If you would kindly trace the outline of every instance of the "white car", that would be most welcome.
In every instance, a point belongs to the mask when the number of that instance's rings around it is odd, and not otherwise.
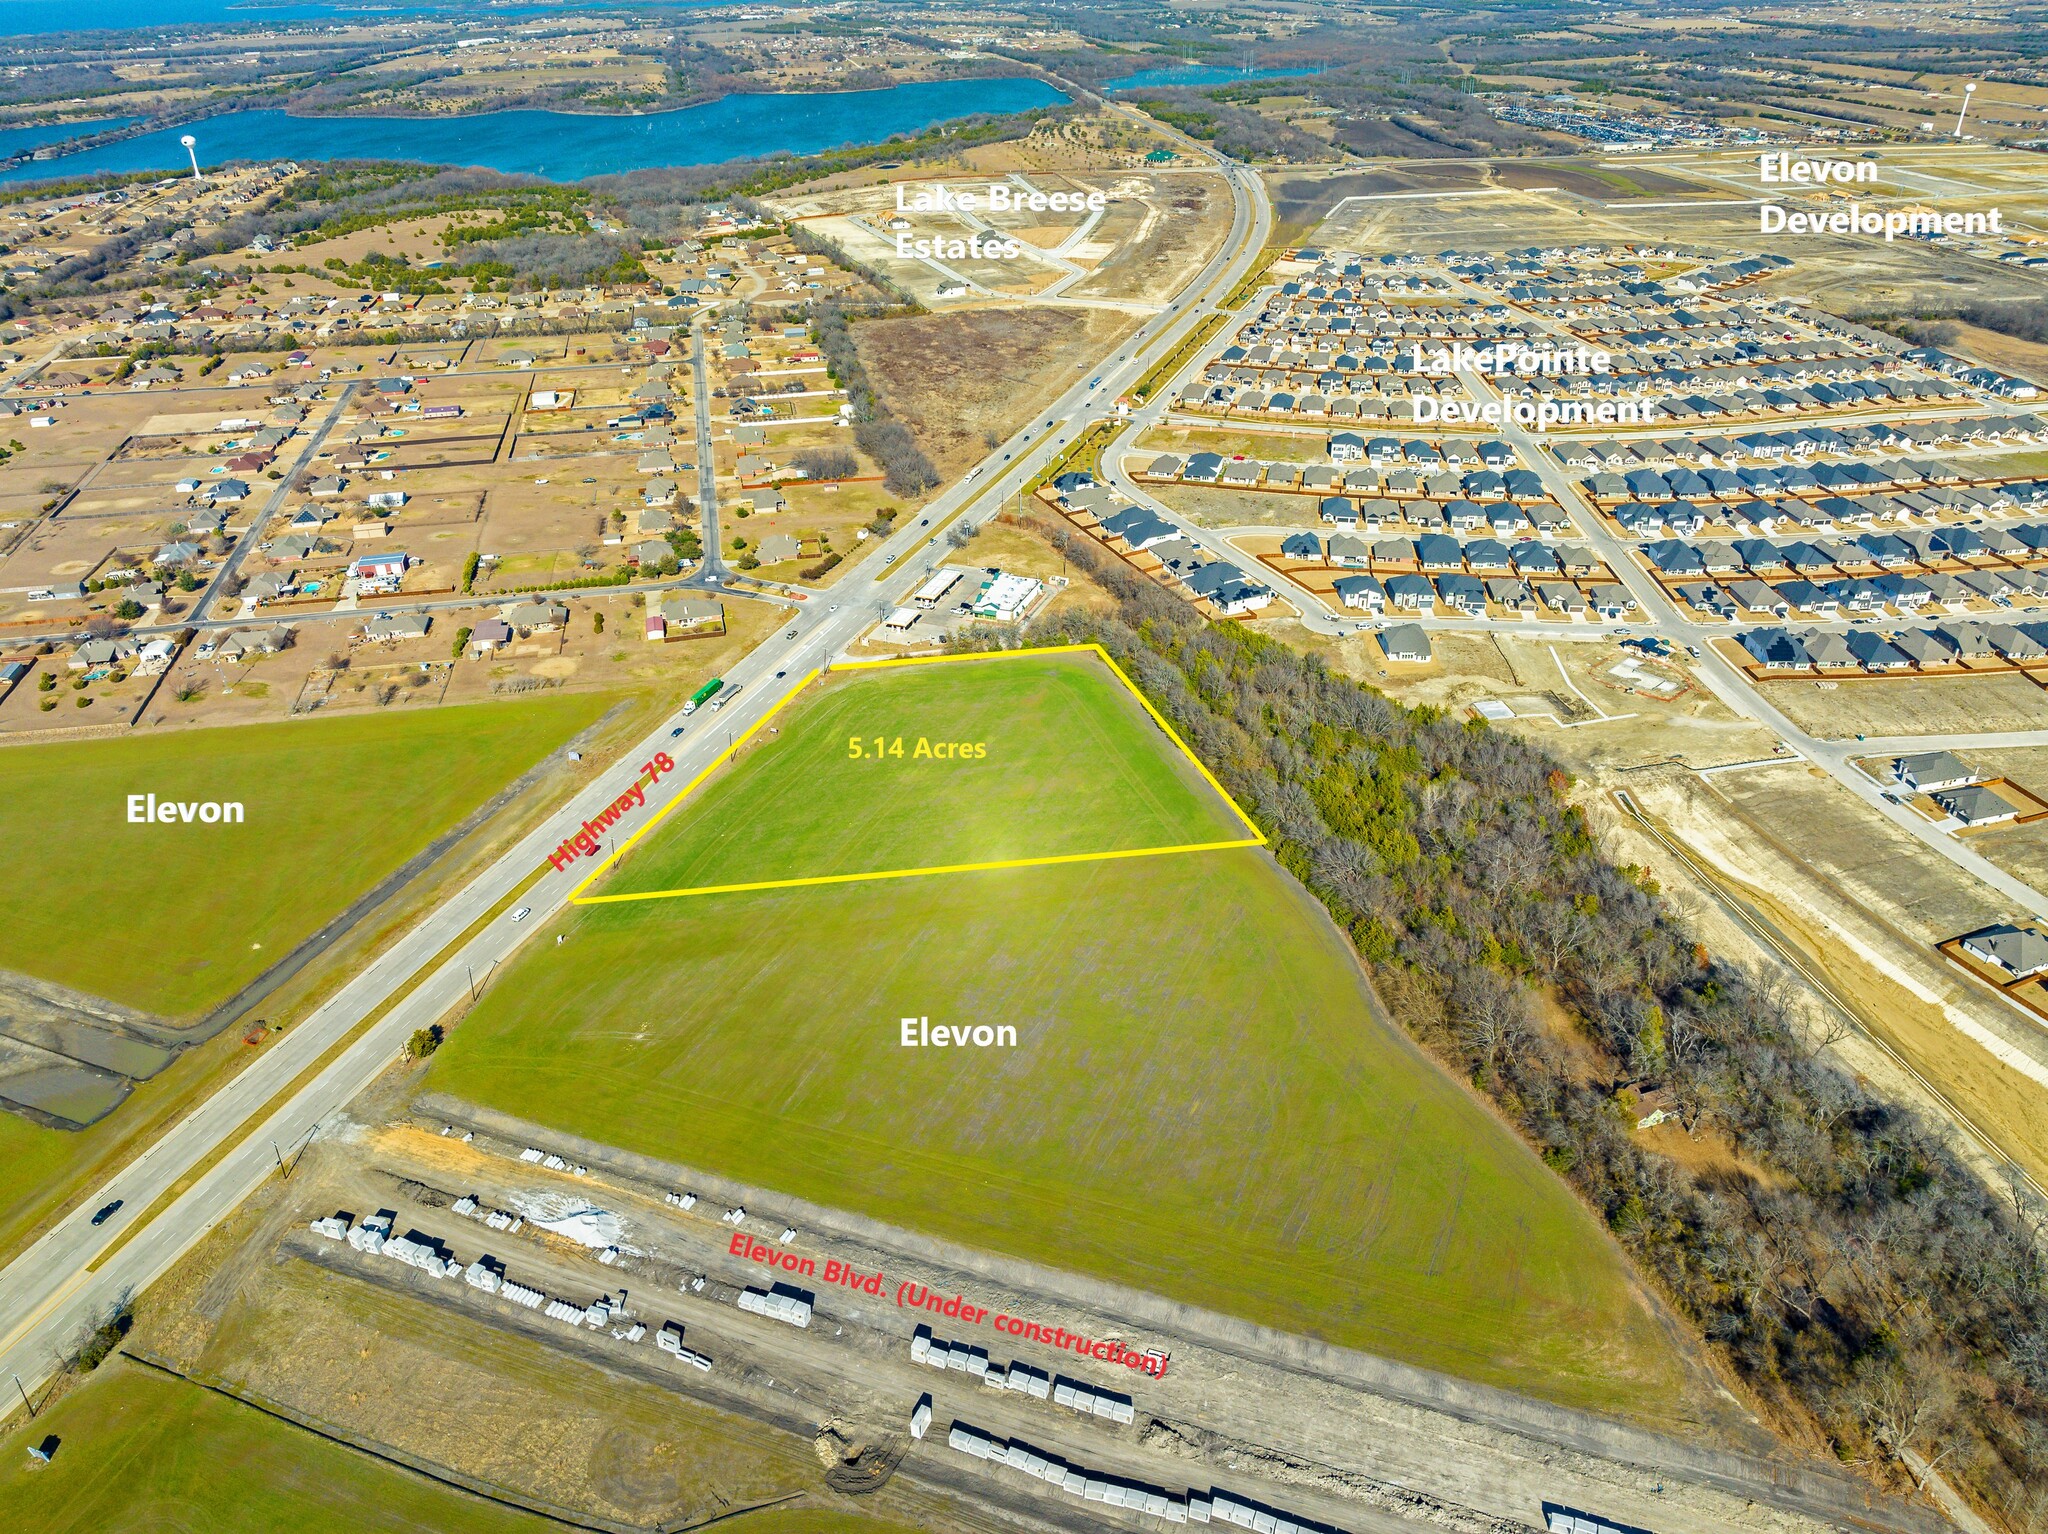
[[[514,923],[523,922],[531,913],[531,906],[521,906],[511,913],[510,920]]]

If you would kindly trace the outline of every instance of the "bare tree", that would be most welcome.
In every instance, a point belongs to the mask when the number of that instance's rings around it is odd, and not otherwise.
[[[1916,1484],[1924,1486],[1926,1475],[1952,1450],[1946,1449],[1930,1456],[1919,1447],[1925,1441],[1929,1448],[1952,1418],[1956,1400],[1945,1372],[1923,1360],[1872,1359],[1860,1369],[1849,1399],[1866,1431],[1892,1457],[1910,1465]]]

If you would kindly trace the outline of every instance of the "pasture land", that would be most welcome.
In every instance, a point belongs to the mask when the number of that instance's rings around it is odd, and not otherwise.
[[[601,898],[739,884],[1248,840],[1256,835],[1101,659],[1092,653],[1013,652],[1002,655],[843,670],[800,694],[744,743],[735,759],[628,849],[606,881],[585,892]]]
[[[435,1057],[430,1086],[594,1140],[716,1171],[963,1243],[1079,1271],[1301,1333],[1594,1409],[1669,1416],[1681,1367],[1608,1238],[1551,1171],[1385,1020],[1341,934],[1262,848],[588,905],[563,919],[565,942],[532,944]],[[928,687],[1073,687],[1072,677],[967,665],[879,673],[823,694],[809,715],[822,739],[868,732],[868,685],[892,707]],[[935,774],[819,823],[838,830],[833,856],[886,864],[906,824],[919,830],[914,785],[932,785],[921,835],[956,835],[963,805]],[[824,766],[792,728],[782,749],[743,758],[720,801],[758,829],[777,802],[747,781],[757,770],[798,785]],[[716,817],[665,826],[643,857],[730,870],[741,843],[718,838]],[[1104,797],[1177,777],[1173,743],[1155,732],[1144,773],[1127,758],[1128,736],[1104,735]],[[1014,1027],[1013,1047],[905,1047],[903,1018]],[[1085,824],[1092,800],[1066,777],[1047,798],[1055,818]],[[1062,741],[1090,741],[1057,710],[1039,715]],[[1087,759],[1043,744],[1069,776]],[[886,728],[929,729],[913,711]],[[1026,800],[992,818],[1040,813]]]
[[[537,1534],[556,1527],[553,1521],[501,1506],[379,1462],[219,1393],[116,1359],[47,1412],[8,1435],[0,1459],[0,1526],[58,1534],[151,1534],[160,1530],[233,1529],[239,1534],[507,1534]],[[50,1434],[61,1440],[51,1464],[37,1467],[24,1451]]]
[[[0,966],[173,1019],[191,1019],[224,1000],[606,710],[609,698],[579,694],[403,714],[378,714],[14,747],[0,752],[0,843],[24,850],[0,892]],[[129,823],[127,796],[152,792],[165,801],[242,803],[243,823]]]

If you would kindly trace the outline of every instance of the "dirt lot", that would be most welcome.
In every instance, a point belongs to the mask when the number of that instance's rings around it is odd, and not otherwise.
[[[2008,336],[1976,326],[1964,324],[1959,326],[1959,334],[1953,348],[1998,369],[2023,375],[2039,382],[2048,382],[2048,345]]]
[[[2035,1178],[2048,1177],[2048,1067],[2038,1028],[1943,963],[1928,940],[1980,925],[1996,912],[1985,893],[1945,862],[1867,813],[1843,790],[1797,764],[1719,776],[1710,785],[1680,773],[1645,774],[1628,782],[1632,793],[1785,933],[1857,1007],[1867,1026]],[[1755,944],[1717,913],[1704,892],[1657,846],[1609,814],[1615,851],[1654,867],[1667,888],[1681,893],[1716,950],[1755,954]],[[1898,1064],[1851,1038],[1835,1046],[1893,1096],[1923,1101],[1925,1088],[1903,1075]]]
[[[1635,197],[1667,197],[1691,195],[1710,196],[1711,190],[1673,176],[1641,168],[1618,170],[1591,163],[1538,162],[1495,166],[1490,173],[1495,184],[1512,187],[1558,187],[1598,201]]]
[[[1764,685],[1767,699],[1808,732],[1823,738],[1983,732],[2038,729],[2048,722],[2048,693],[2019,675],[2008,672],[1979,677],[1905,678],[1824,688],[1811,681],[1792,680]]]
[[[1136,317],[1113,311],[1036,308],[1010,310],[989,308],[862,323],[853,329],[860,353],[878,388],[946,478],[958,475],[1031,417],[1043,403],[1071,384],[1078,369],[1092,365],[1135,327]]]
[[[2010,874],[2025,881],[2037,889],[2048,889],[2048,824],[2001,826],[1971,837],[1969,841],[1970,849]]]
[[[1070,289],[1077,295],[1169,303],[1208,259],[1229,227],[1231,202],[1217,178],[1181,175],[1097,180],[1096,184],[1116,197],[1111,214],[1097,228],[1088,251],[1110,246],[1094,273]]]
[[[1172,484],[1145,484],[1145,493],[1200,526],[1214,528],[1261,526],[1281,528],[1319,528],[1318,495],[1307,493],[1282,493],[1228,490],[1202,485]]]

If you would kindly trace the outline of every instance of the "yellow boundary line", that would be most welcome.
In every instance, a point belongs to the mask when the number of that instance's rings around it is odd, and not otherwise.
[[[1250,833],[1245,839],[1149,848],[1049,856],[694,887],[682,889],[586,896],[584,892],[702,785],[713,772],[726,763],[824,671],[815,668],[794,684],[767,713],[682,787],[641,829],[622,843],[570,892],[570,904],[589,905],[784,888],[808,887],[945,874],[1116,860],[1267,845],[1267,838],[1102,645],[1090,643],[954,655],[913,656],[843,662],[834,670],[862,670],[924,665],[1000,661],[1059,654],[1093,653],[1104,663]]]

